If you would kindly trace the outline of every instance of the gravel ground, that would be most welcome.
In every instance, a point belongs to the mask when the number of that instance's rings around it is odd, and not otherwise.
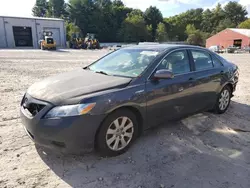
[[[148,131],[136,142],[128,152],[123,155],[112,158],[100,158],[95,152],[84,156],[75,156],[58,154],[34,145],[25,133],[22,127],[19,116],[19,105],[21,98],[26,90],[31,84],[48,76],[82,67],[107,53],[107,50],[93,51],[84,51],[64,50],[53,52],[34,50],[0,50],[0,90],[1,94],[0,101],[0,187],[72,187],[97,188],[101,187],[160,188],[209,188],[250,188],[250,182],[250,86],[250,54],[223,55],[228,59],[237,64],[240,69],[240,79],[235,96],[227,113],[222,115],[216,115],[209,113],[201,113],[178,122],[170,123]]]

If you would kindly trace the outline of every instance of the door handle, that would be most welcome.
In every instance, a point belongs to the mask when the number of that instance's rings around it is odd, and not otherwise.
[[[194,79],[195,78],[191,77],[190,76],[189,81],[193,81]]]
[[[185,89],[182,87],[181,87],[177,90],[180,92],[181,92]]]

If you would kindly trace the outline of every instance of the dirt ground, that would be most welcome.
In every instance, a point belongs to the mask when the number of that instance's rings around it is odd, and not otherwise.
[[[24,93],[31,84],[48,76],[82,67],[107,53],[107,50],[93,51],[84,51],[64,50],[53,52],[34,50],[0,50],[0,160],[0,187],[6,188],[19,187],[73,187],[96,188],[102,187],[161,188],[250,188],[250,182],[250,54],[240,54],[222,55],[236,64],[240,67],[240,81],[228,112],[222,115],[217,115],[209,113],[202,113],[180,121],[167,124],[146,132],[136,142],[128,152],[123,155],[112,158],[100,158],[95,152],[84,156],[73,156],[58,154],[34,145],[24,131],[19,118],[19,104]]]

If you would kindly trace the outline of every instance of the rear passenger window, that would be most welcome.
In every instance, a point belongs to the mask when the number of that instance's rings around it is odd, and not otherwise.
[[[213,61],[214,67],[218,67],[216,68],[221,67],[223,66],[223,65],[221,61],[216,57],[213,56]]]
[[[208,69],[213,68],[213,64],[210,54],[202,51],[191,50],[192,55],[194,60],[196,70],[198,71],[200,70],[204,70]]]
[[[162,61],[160,65],[157,68],[157,70],[163,69],[167,69],[173,72],[174,75],[186,73],[190,72],[190,67],[188,55],[186,50],[179,50],[181,51],[177,51],[173,52],[165,57]]]

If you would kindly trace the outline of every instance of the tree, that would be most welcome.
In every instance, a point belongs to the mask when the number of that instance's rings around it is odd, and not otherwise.
[[[128,14],[128,16],[125,20],[122,25],[122,27],[119,33],[121,38],[123,38],[123,41],[126,42],[141,42],[146,41],[148,36],[146,24],[144,19],[142,15],[140,14],[136,14],[136,13],[132,11],[132,12]]]
[[[225,17],[226,18],[231,20],[233,24],[237,25],[246,20],[247,19],[246,16],[248,14],[246,10],[242,5],[235,1],[231,1],[224,7]]]
[[[187,35],[193,34],[197,31],[194,25],[195,24],[188,24],[186,27],[186,31],[184,31],[188,34]]]
[[[248,29],[250,29],[250,18],[248,19],[243,22],[239,24],[239,28]]]
[[[70,0],[68,5],[69,7],[69,11],[70,19],[73,23],[79,27],[83,35],[86,35],[86,33],[96,33],[98,30],[98,24],[100,19],[99,18],[99,11],[97,7],[94,3],[93,1],[87,0]],[[100,27],[99,31],[101,29]]]
[[[168,37],[166,29],[165,24],[160,22],[157,27],[156,34],[156,41],[160,42],[164,42],[168,40]]]
[[[147,25],[152,25],[152,36],[153,40],[155,40],[157,25],[161,22],[163,22],[163,18],[162,14],[158,8],[150,6],[148,9],[147,8],[144,14],[144,17]]]
[[[148,25],[146,26],[148,35],[147,37],[147,41],[153,41],[152,32],[152,25]]]
[[[73,34],[79,33],[80,35],[80,28],[75,25],[74,24],[70,22],[66,22],[65,26],[66,24],[66,37],[67,41],[70,41]]]
[[[203,36],[202,36],[201,32],[195,32],[197,33],[190,34],[187,39],[187,43],[191,45],[194,45],[203,46],[204,44]]]
[[[236,26],[237,25],[230,20],[232,19],[227,18],[225,19],[220,21],[219,24],[214,31],[214,33],[217,33],[227,28],[235,28]]]
[[[47,8],[47,1],[45,0],[36,0],[36,2],[32,10],[34,16],[40,17],[44,17],[46,16]]]
[[[180,14],[182,21],[185,26],[189,24],[193,24],[197,29],[201,29],[202,16],[203,10],[202,8],[198,8],[196,9],[191,9],[181,14]]]
[[[124,7],[124,3],[120,0],[114,0],[113,2],[113,6],[122,7]]]
[[[215,28],[219,25],[220,21],[225,19],[225,12],[224,12],[220,3],[218,3],[216,7],[213,9],[212,8],[212,13],[211,22],[213,23],[212,28]]]
[[[201,30],[205,32],[207,32],[211,33],[213,31],[213,27],[212,18],[213,14],[210,9],[205,10],[202,14]]]
[[[205,41],[209,36],[209,34],[201,31],[198,29],[196,29],[194,25],[189,24],[188,26],[187,24],[186,31],[184,31],[188,34],[187,43],[193,45],[205,46]]]
[[[122,24],[126,18],[129,13],[132,12],[132,9],[127,7],[122,6],[118,6],[114,5],[113,8],[112,22],[113,24],[112,33],[109,35],[113,37],[113,39],[112,41],[116,42],[120,42],[124,40],[124,39],[119,37],[119,32],[122,26]]]
[[[48,3],[48,17],[52,17],[59,18],[65,15],[65,11],[66,5],[64,0],[49,0]]]

